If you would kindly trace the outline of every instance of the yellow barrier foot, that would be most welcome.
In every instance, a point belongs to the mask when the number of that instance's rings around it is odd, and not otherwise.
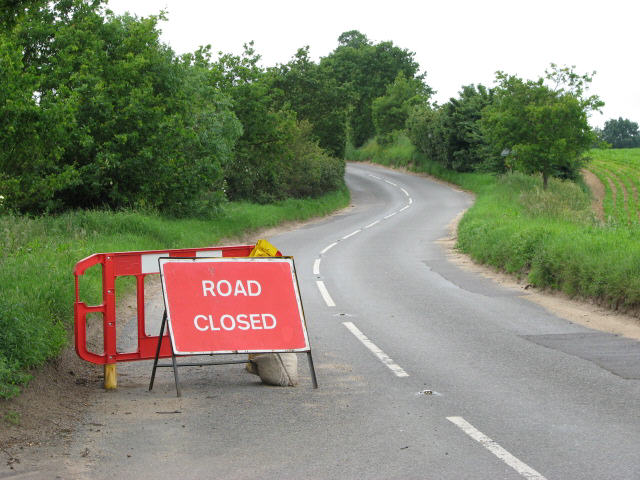
[[[104,364],[104,388],[108,390],[115,389],[117,388],[117,375],[116,364]]]

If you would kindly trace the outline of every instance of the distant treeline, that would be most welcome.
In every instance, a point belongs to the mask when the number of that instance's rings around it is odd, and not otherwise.
[[[602,129],[595,129],[596,133],[601,140],[611,145],[612,148],[640,148],[640,133],[638,123],[624,118],[620,117],[617,119],[611,119],[606,121]]]
[[[319,62],[310,61],[308,47],[300,48],[289,63],[263,69],[252,44],[246,45],[243,55],[220,54],[214,58],[208,46],[180,56],[160,40],[158,25],[164,14],[142,18],[111,13],[101,1],[63,0],[49,2],[37,1],[9,3],[0,22],[0,210],[40,214],[80,208],[144,208],[179,216],[209,214],[226,200],[249,200],[263,203],[290,197],[316,196],[343,184],[345,143],[349,137],[358,146],[379,131],[387,131],[389,119],[398,116],[395,105],[373,101],[394,85],[395,90],[405,84],[427,99],[430,89],[426,86],[411,53],[386,42],[374,44],[357,30],[340,35],[338,47]]]

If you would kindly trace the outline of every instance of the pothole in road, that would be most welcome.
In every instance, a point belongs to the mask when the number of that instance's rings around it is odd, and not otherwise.
[[[333,316],[340,317],[352,317],[353,315],[346,313],[336,313],[338,314],[334,314]]]

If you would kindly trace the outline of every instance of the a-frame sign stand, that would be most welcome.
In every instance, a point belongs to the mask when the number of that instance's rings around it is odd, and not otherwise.
[[[178,367],[236,364],[246,364],[249,360],[232,360],[221,362],[210,362],[200,363],[190,362],[178,363],[175,358],[183,356],[221,355],[237,353],[254,353],[241,345],[233,348],[234,351],[229,351],[228,344],[224,351],[220,351],[214,346],[197,344],[197,338],[195,344],[189,344],[189,350],[184,352],[184,348],[179,348],[180,352],[176,353],[175,347],[176,341],[175,334],[182,331],[176,324],[172,324],[172,318],[184,316],[184,312],[177,308],[171,311],[171,295],[185,295],[183,289],[177,291],[177,285],[182,286],[186,278],[191,279],[200,267],[205,267],[212,271],[211,264],[218,268],[225,267],[232,268],[234,261],[241,266],[240,270],[249,266],[253,269],[262,266],[266,268],[271,264],[287,262],[291,267],[293,292],[297,298],[297,307],[300,317],[300,324],[284,325],[289,328],[301,328],[301,335],[300,340],[303,344],[283,347],[279,346],[269,351],[269,347],[257,349],[256,353],[266,353],[270,351],[275,354],[282,353],[288,351],[296,353],[306,353],[308,361],[313,388],[317,390],[318,384],[310,346],[307,338],[306,325],[302,304],[299,294],[299,289],[293,259],[283,257],[271,258],[262,258],[256,257],[252,258],[221,259],[217,258],[160,258],[160,269],[165,300],[165,309],[161,323],[158,343],[149,386],[149,392],[153,388],[157,367],[173,367],[177,396],[182,397],[178,372]],[[171,350],[171,363],[159,363],[161,347],[164,339],[165,327],[168,331],[168,338]],[[168,264],[177,264],[178,271],[169,273],[169,280],[165,276],[165,272],[163,267]],[[203,289],[201,284],[191,290],[201,294]],[[282,294],[282,289],[274,281],[277,294]],[[268,293],[268,287],[260,287],[260,293]],[[211,299],[215,303],[225,299],[219,296],[215,300]],[[210,329],[223,331],[227,329],[214,328],[212,323]],[[196,325],[197,330],[203,331],[202,325]],[[275,328],[275,315],[268,314],[274,321]],[[238,322],[241,322],[240,315],[238,315]],[[227,296],[223,290],[222,297]],[[210,292],[214,293],[212,286]],[[246,320],[242,325],[248,324]],[[211,302],[207,305],[211,307]]]
[[[231,360],[223,362],[212,362],[196,363],[192,362],[184,363],[177,363],[170,337],[169,339],[172,355],[172,364],[165,364],[159,363],[159,356],[162,343],[164,336],[164,331],[167,319],[166,309],[162,320],[160,331],[158,345],[152,371],[149,387],[149,391],[152,390],[156,373],[156,369],[159,367],[173,368],[174,377],[175,381],[177,396],[181,398],[181,390],[178,372],[178,367],[195,366],[221,365],[232,364],[243,364],[247,363],[247,360]],[[309,357],[311,372],[314,388],[317,388],[317,383],[312,361],[310,350],[308,353]]]

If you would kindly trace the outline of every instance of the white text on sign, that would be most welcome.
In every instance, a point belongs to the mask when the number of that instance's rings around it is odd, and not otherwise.
[[[230,331],[235,329],[244,330],[267,330],[275,328],[277,322],[275,316],[271,314],[266,313],[264,314],[239,314],[235,317],[231,315],[227,314],[221,316],[216,327],[216,321],[213,315],[197,315],[194,319],[195,328],[200,331],[218,331],[223,330]]]
[[[277,323],[276,317],[269,313],[253,313],[251,314],[239,314],[235,316],[227,314],[223,314],[217,319],[212,315],[196,315],[193,322],[196,329],[201,332],[210,331],[231,331],[236,329],[244,331],[251,330],[270,330],[275,328]],[[239,280],[234,283],[228,280],[223,279],[216,282],[212,280],[202,280],[202,287],[203,296],[220,296],[224,297],[233,296],[257,297],[262,293],[262,288],[259,282],[254,280],[246,280],[246,282]]]
[[[202,280],[203,297],[208,295],[215,296],[217,294],[224,297],[231,296],[248,296],[252,297],[260,295],[262,290],[261,286],[256,280],[247,280],[245,285],[241,280],[237,280],[234,287],[230,281],[226,280],[220,280],[216,282],[209,280]]]

